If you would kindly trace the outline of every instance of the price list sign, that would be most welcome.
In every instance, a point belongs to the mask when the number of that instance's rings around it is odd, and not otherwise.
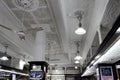
[[[31,78],[29,79],[42,79],[44,76],[44,72],[42,71],[30,71],[29,77]]]
[[[112,67],[110,66],[101,66],[100,69],[101,80],[114,80],[113,75]]]

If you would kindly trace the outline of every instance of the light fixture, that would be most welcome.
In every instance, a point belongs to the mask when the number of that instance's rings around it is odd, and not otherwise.
[[[7,61],[5,60],[9,60],[7,56],[4,56],[0,58],[0,60]]]
[[[77,60],[76,59],[75,64],[81,63]]]
[[[58,72],[57,68],[55,71]]]
[[[86,34],[86,30],[80,26],[82,25],[80,21],[79,26],[80,27],[76,29],[75,32],[77,35],[82,35]]]
[[[78,69],[77,65],[76,67],[75,65],[75,69]]]
[[[78,60],[82,59],[83,58],[79,55],[78,55],[73,59]]]
[[[16,33],[19,35],[20,40],[23,40],[24,42],[25,38],[25,33],[23,31],[20,31]]]
[[[79,28],[75,30],[75,33],[78,35],[82,35],[86,34],[86,30],[82,27],[82,23],[81,23],[84,12],[82,11],[77,11],[75,14],[79,22],[79,26],[78,24]]]
[[[76,42],[77,50],[77,54],[75,58],[73,59],[76,60],[81,60],[83,58],[80,56],[79,49],[79,41]]]
[[[35,69],[38,67],[34,65],[33,66],[32,68]]]
[[[7,50],[8,46],[5,46],[5,50],[4,54],[0,59],[1,60],[5,61],[10,59],[8,57],[7,54]]]
[[[86,33],[86,30],[84,28],[80,27],[76,30],[75,29],[75,33],[78,35],[82,35]]]

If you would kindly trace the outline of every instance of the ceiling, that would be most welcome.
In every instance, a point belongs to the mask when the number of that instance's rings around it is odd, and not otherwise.
[[[99,46],[103,39],[103,37],[101,40],[100,35],[104,35],[108,33],[103,34],[99,33],[100,31],[100,26],[101,22],[105,27],[107,25],[104,20],[108,19],[107,18],[103,19],[105,13],[107,4],[108,4],[109,0],[23,0],[23,2],[18,2],[21,0],[1,0],[0,2],[0,6],[1,14],[0,18],[3,18],[0,23],[8,27],[17,30],[15,31],[26,30],[30,28],[41,27],[45,30],[46,36],[46,46],[45,51],[46,60],[50,60],[51,65],[52,64],[70,64],[74,64],[74,58],[76,54],[77,49],[75,43],[79,41],[80,46],[79,51],[80,49],[80,55],[82,58],[79,65],[83,65],[84,62],[90,50],[92,45],[96,46],[96,43],[98,47],[98,43],[96,42],[93,43],[93,41],[97,41],[99,39],[94,38],[96,34],[97,31],[100,39]],[[10,45],[10,49],[11,49],[18,54],[15,55],[26,55],[30,59],[34,58],[32,56],[34,52],[33,47],[35,46],[33,46],[35,42],[36,32],[30,32],[32,33],[26,35],[26,39],[25,41],[21,41],[17,36],[17,35],[11,32],[4,29],[0,28],[0,34],[1,32],[0,36],[0,43],[6,43]],[[78,28],[78,21],[75,15],[76,10],[77,11],[82,11],[84,12],[82,20],[82,28],[83,26],[86,30],[88,32],[84,35],[77,35],[73,32]],[[32,5],[29,1],[33,1]],[[26,5],[22,5],[22,3],[26,3]],[[30,4],[30,7],[26,7],[29,6]],[[104,31],[103,33],[106,31],[102,30]]]
[[[68,55],[70,60],[74,58],[71,56],[75,56],[76,48],[75,43],[76,41],[80,41],[80,55],[84,58],[81,60],[81,64],[82,64],[92,44],[92,42],[96,32],[98,29],[102,18],[107,4],[107,1],[90,0],[74,0],[76,1],[70,0],[66,1],[62,0],[50,0],[50,2],[56,21],[57,25],[61,38],[63,45],[62,45],[64,48],[65,53],[66,53],[70,54]],[[80,10],[84,11],[83,20],[82,18],[82,23],[83,27],[87,30],[87,34],[82,36],[78,35],[77,36],[74,32],[76,28],[77,30],[78,25],[78,21],[74,14],[77,11],[82,11]]]

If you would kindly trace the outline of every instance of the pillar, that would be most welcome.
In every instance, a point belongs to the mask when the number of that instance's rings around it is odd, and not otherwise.
[[[33,61],[45,61],[45,54],[46,40],[46,35],[44,29],[43,31],[39,31],[36,33],[35,44],[35,50],[34,48],[35,52],[34,50],[35,53],[33,53]]]
[[[38,79],[38,78],[42,80],[45,80],[47,71],[48,69],[48,64],[49,63],[45,62],[45,54],[46,50],[45,52],[46,44],[46,35],[44,29],[43,31],[39,31],[36,33],[35,44],[33,56],[33,61],[30,61],[29,64],[30,64],[29,68],[30,74],[30,78],[33,78]],[[41,76],[36,76],[39,74]],[[32,67],[35,66],[35,68]],[[34,73],[34,77],[33,75]]]

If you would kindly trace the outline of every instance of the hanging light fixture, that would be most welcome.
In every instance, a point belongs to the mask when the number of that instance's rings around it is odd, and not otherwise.
[[[79,55],[74,58],[75,60],[79,60],[83,58]]]
[[[77,60],[76,59],[75,64],[81,63]]]
[[[8,46],[5,46],[5,48],[4,57],[3,55],[0,59],[1,60],[5,61],[10,59],[8,57],[7,54],[7,50]]]
[[[79,51],[77,51],[77,54],[75,58],[73,59],[76,60],[81,60],[83,58],[79,55]]]
[[[0,59],[4,61],[8,60],[7,56],[4,56],[0,58]]]
[[[78,69],[78,66],[75,66],[75,69]]]
[[[76,29],[75,32],[77,35],[82,35],[86,34],[86,30],[80,26],[82,26],[81,22],[79,22],[79,23],[79,28]]]
[[[79,40],[76,44],[77,48],[77,54],[74,59],[75,60],[81,60],[83,58],[80,56],[79,47]]]
[[[75,33],[78,35],[82,35],[86,34],[86,31],[82,26],[81,20],[82,22],[82,16],[84,12],[82,11],[78,11],[74,14],[76,15],[79,22],[78,28],[75,30]]]

